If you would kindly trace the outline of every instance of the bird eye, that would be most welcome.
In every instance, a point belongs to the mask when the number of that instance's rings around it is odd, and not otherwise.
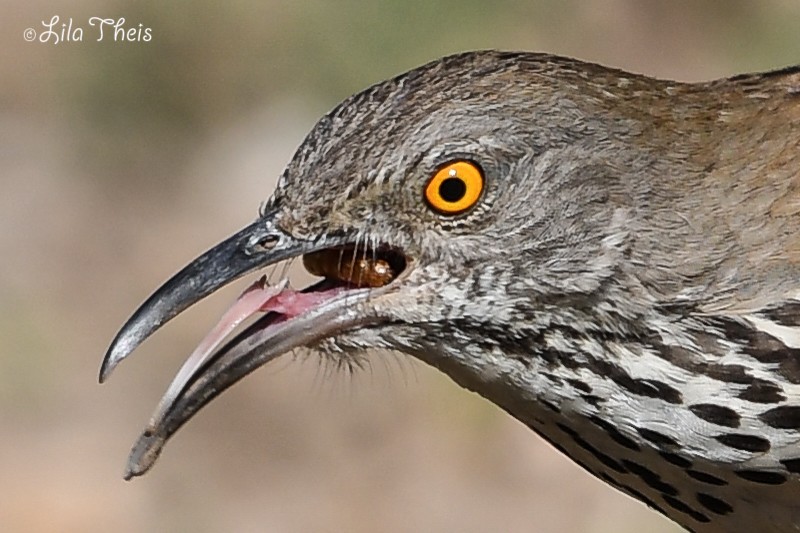
[[[459,160],[447,163],[436,172],[425,187],[425,198],[430,207],[439,213],[447,215],[453,215],[461,213],[474,206],[479,199],[484,186],[483,172],[478,165],[469,161]]]

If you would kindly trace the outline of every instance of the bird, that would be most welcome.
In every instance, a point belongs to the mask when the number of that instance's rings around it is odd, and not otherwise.
[[[664,80],[545,53],[481,50],[446,56],[376,84],[342,101],[313,127],[279,177],[275,190],[260,206],[253,222],[187,265],[146,300],[116,335],[101,365],[100,382],[145,339],[174,316],[236,278],[297,260],[320,279],[304,289],[262,275],[247,288],[179,371],[132,450],[125,478],[149,471],[168,439],[209,401],[249,373],[281,355],[303,348],[339,366],[356,368],[369,358],[392,352],[418,359],[504,410],[594,476],[694,532],[800,531],[800,116],[800,66],[697,83]]]

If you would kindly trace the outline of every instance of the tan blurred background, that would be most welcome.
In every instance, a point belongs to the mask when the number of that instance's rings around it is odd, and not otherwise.
[[[121,478],[127,451],[179,365],[243,285],[238,284],[189,311],[150,340],[101,388],[95,379],[102,354],[119,326],[150,292],[192,257],[252,220],[282,168],[315,120],[342,98],[370,84],[447,53],[476,48],[528,49],[570,55],[661,77],[695,80],[800,63],[800,2],[793,0],[703,2],[620,0],[596,1],[448,0],[197,2],[48,1],[3,2],[0,20],[0,460],[0,532],[254,531],[397,532],[413,531],[670,532],[678,529],[640,504],[594,480],[508,416],[417,362],[375,359],[372,370],[351,377],[327,371],[316,362],[279,361],[257,372],[211,405],[175,437],[150,475],[126,484]],[[83,42],[25,42],[23,31],[57,15],[87,29],[89,16],[126,17],[126,27],[151,27],[151,42],[94,42],[95,32],[86,29]]]

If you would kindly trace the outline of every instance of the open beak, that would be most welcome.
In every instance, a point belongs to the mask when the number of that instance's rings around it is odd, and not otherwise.
[[[262,278],[247,289],[184,364],[159,404],[151,420],[132,450],[125,475],[125,479],[144,474],[153,465],[165,443],[182,425],[217,395],[260,366],[297,347],[306,346],[351,328],[371,325],[380,321],[359,310],[366,299],[390,289],[392,285],[377,288],[360,286],[348,280],[326,279],[301,291],[287,290],[285,280],[270,288]],[[270,216],[266,215],[197,258],[169,280],[144,302],[124,325],[113,341],[101,366],[100,381],[105,381],[113,369],[158,328],[185,309],[228,283],[252,271],[306,254],[331,256],[331,248],[347,243],[331,241],[302,241],[295,239],[274,227]],[[258,320],[226,342],[226,338],[242,321],[257,313],[264,313]]]

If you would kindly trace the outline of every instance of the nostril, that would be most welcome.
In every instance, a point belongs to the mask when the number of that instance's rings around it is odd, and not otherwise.
[[[269,233],[267,234],[253,237],[248,244],[247,250],[248,254],[256,253],[260,253],[272,250],[280,241],[280,236],[273,233]]]

